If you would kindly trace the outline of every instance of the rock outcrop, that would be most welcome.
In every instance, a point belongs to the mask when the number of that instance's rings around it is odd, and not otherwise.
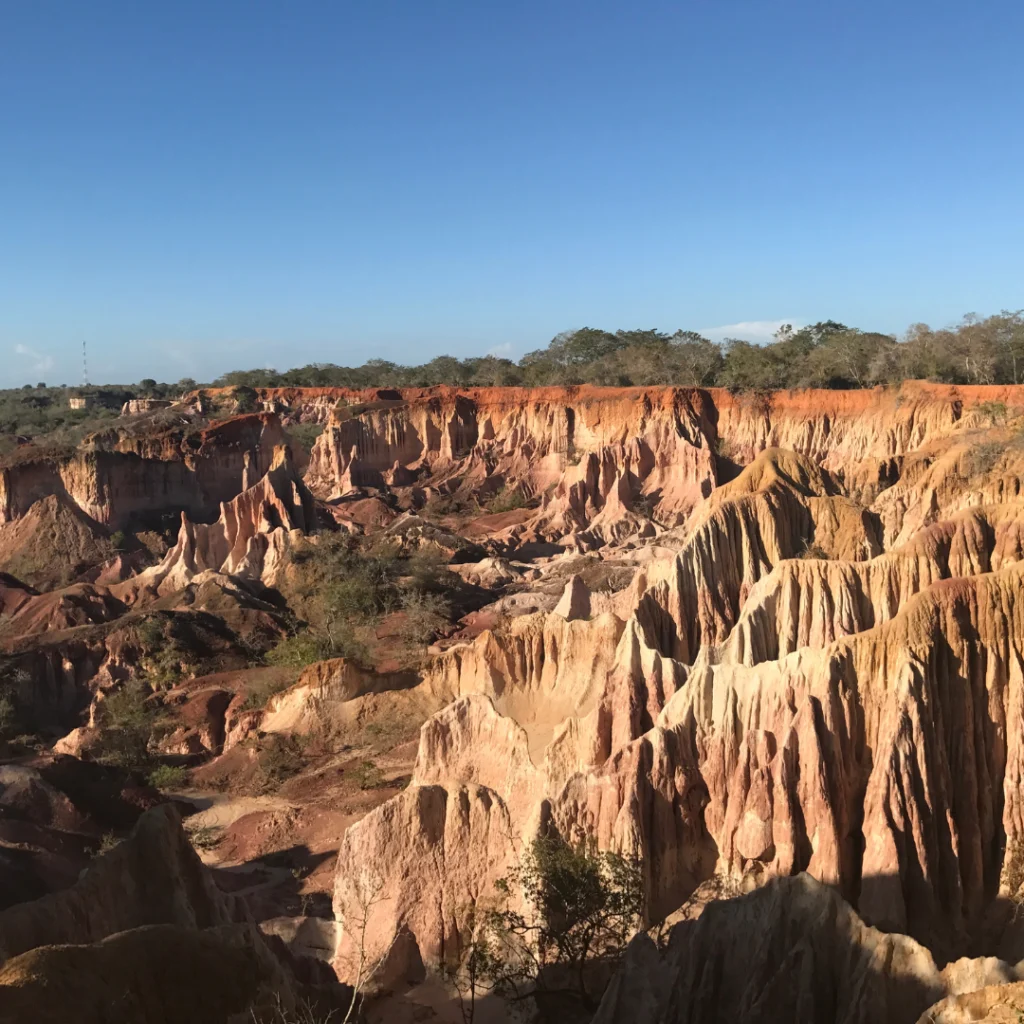
[[[754,893],[710,904],[696,920],[682,922],[673,928],[662,951],[644,934],[634,940],[594,1019],[594,1024],[623,1024],[641,1020],[655,1024],[682,1024],[693,1020],[708,1024],[764,1024],[782,1020],[805,1024],[832,1021],[853,1024],[911,1024],[939,997],[1020,978],[1018,969],[996,960],[961,961],[939,971],[929,951],[905,936],[887,934],[866,926],[835,892],[804,875],[775,879]]]
[[[23,517],[37,501],[55,495],[70,503],[95,522],[113,530],[125,526],[132,516],[168,510],[184,512],[197,521],[215,517],[219,504],[230,500],[254,483],[269,469],[275,448],[288,443],[279,421],[271,414],[240,416],[192,433],[179,430],[140,436],[116,436],[108,447],[90,446],[66,454],[36,453],[30,445],[17,450],[17,458],[0,467],[0,523],[11,523]]]
[[[183,832],[174,809],[163,805],[144,814],[129,837],[98,857],[71,888],[28,902],[18,903],[0,913],[0,1021],[11,1024],[27,1021],[103,1024],[114,1019],[130,1024],[167,1024],[184,1019],[220,1024],[273,1018],[276,1013],[296,1011],[319,992],[298,979],[297,963],[278,940],[266,940],[231,898],[220,893]],[[327,988],[335,1009],[351,991]]]
[[[267,471],[230,500],[221,504],[218,518],[212,523],[192,522],[183,511],[177,542],[160,564],[111,589],[134,604],[143,594],[151,597],[179,591],[199,575],[205,572],[273,582],[296,535],[303,536],[316,531],[316,515],[311,496],[295,471],[289,449],[283,445],[275,448]]]
[[[630,586],[612,595],[594,594],[577,577],[542,611],[512,617],[434,658],[421,683],[443,706],[423,727],[412,789],[351,828],[339,856],[335,907],[340,923],[352,918],[352,878],[371,869],[391,896],[370,934],[385,949],[399,932],[424,963],[455,955],[475,903],[508,867],[508,855],[545,829],[592,836],[600,846],[643,856],[649,921],[673,912],[712,874],[762,883],[806,872],[849,901],[873,930],[906,934],[937,968],[971,952],[1000,952],[1011,962],[1024,953],[1019,933],[994,911],[998,895],[1021,883],[1005,866],[1024,841],[1019,795],[1024,651],[1020,484],[1024,468],[1013,447],[999,459],[964,454],[1013,432],[986,419],[987,390],[907,385],[901,390],[813,396],[777,395],[764,404],[719,393],[633,393],[628,437],[615,436],[604,420],[621,395],[538,394],[573,414],[560,420],[548,405],[524,418],[479,393],[405,395],[366,411],[352,410],[323,435],[312,465],[319,486],[399,488],[396,464],[420,480],[501,478],[535,492],[559,478],[536,512],[502,541],[523,544],[545,537],[578,546],[643,546],[646,530],[632,518],[650,479],[677,497],[653,508],[654,533],[676,550],[639,565]],[[953,987],[931,980],[893,1019],[911,1020]],[[429,895],[413,877],[413,862],[438,865]],[[507,439],[516,436],[532,454],[529,467],[516,463]],[[472,880],[456,867],[468,850],[479,851]],[[726,483],[723,459],[745,464]],[[670,445],[658,431],[668,421],[676,432]]]

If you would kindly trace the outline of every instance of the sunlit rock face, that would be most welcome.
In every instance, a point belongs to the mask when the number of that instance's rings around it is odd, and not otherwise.
[[[911,382],[898,389],[746,395],[685,388],[257,389],[263,412],[231,418],[190,434],[118,435],[58,457],[21,456],[0,469],[0,570],[52,539],[65,566],[91,563],[59,584],[0,578],[0,616],[24,702],[77,754],[88,750],[101,697],[137,672],[142,655],[127,622],[148,609],[201,612],[229,625],[233,637],[283,629],[278,602],[296,549],[312,558],[326,533],[338,531],[446,564],[477,601],[414,665],[331,660],[310,666],[257,709],[218,683],[189,696],[198,724],[166,740],[181,757],[244,749],[261,736],[312,738],[327,718],[358,729],[360,708],[396,697],[420,711],[399,794],[359,813],[339,842],[334,892],[337,973],[346,980],[355,959],[388,954],[387,978],[408,978],[459,958],[478,914],[533,839],[553,833],[642,858],[648,924],[673,915],[709,887],[746,894],[678,924],[666,949],[638,939],[597,1020],[622,1021],[641,1003],[654,1021],[816,1019],[914,1021],[936,1003],[935,1020],[969,1019],[969,995],[1016,983],[1024,936],[1012,899],[1024,876],[1024,494],[1024,388],[951,388]],[[146,563],[114,547],[113,532],[137,515],[172,510],[178,529]],[[308,462],[289,440],[290,423],[323,423]]]
[[[627,587],[611,594],[591,591],[577,578],[545,610],[515,615],[435,657],[421,682],[440,707],[424,727],[411,789],[350,829],[339,857],[336,908],[340,921],[349,916],[353,879],[372,866],[392,895],[370,935],[385,946],[399,929],[412,936],[425,963],[459,947],[471,910],[508,868],[510,852],[545,830],[591,835],[602,846],[644,856],[650,920],[672,913],[705,880],[718,875],[760,884],[803,872],[833,887],[871,927],[912,936],[941,965],[977,949],[1019,956],[1013,927],[992,926],[1007,849],[1024,840],[1018,790],[1023,735],[1020,481],[1024,470],[1012,423],[993,425],[977,407],[992,399],[987,390],[911,384],[898,391],[779,394],[758,401],[721,392],[665,389],[418,392],[330,423],[314,450],[309,478],[320,492],[343,495],[379,473],[384,488],[499,479],[543,496],[500,541],[510,550],[542,539],[609,559],[650,547]],[[983,440],[1007,439],[1006,455],[979,469],[970,452]],[[434,866],[429,897],[414,869],[428,853]],[[998,388],[1000,401],[1024,407],[1024,396]]]

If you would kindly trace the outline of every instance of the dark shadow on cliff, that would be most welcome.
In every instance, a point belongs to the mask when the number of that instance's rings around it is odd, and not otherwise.
[[[279,917],[313,917],[333,919],[332,898],[330,893],[319,891],[306,891],[305,880],[323,863],[334,858],[334,851],[314,854],[305,844],[299,844],[251,860],[237,866],[210,868],[215,882],[220,890],[233,895],[242,901],[255,921],[260,922]]]
[[[949,993],[950,984],[915,940],[867,927],[835,890],[805,875],[774,879],[748,894],[707,904],[695,919],[681,920],[658,943],[642,935],[629,946],[624,964],[606,992],[594,1024],[625,1024],[636,1020],[662,1024],[767,1024],[778,1021],[824,1024],[837,1020],[849,1024],[915,1024],[929,1007]],[[991,964],[972,971],[976,987],[1004,982],[1006,973]],[[894,883],[889,879],[868,879],[885,891]]]

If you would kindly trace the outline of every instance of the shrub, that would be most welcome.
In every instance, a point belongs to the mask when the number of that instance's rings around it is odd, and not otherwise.
[[[142,648],[147,652],[161,645],[165,638],[165,622],[160,616],[152,616],[144,619],[135,626],[135,635]]]
[[[401,633],[406,642],[412,645],[422,645],[430,642],[449,620],[450,608],[446,600],[438,594],[425,593],[418,591],[411,591],[403,596],[402,606],[404,617]]]
[[[96,756],[103,763],[131,770],[147,769],[151,762],[148,747],[154,723],[154,716],[146,703],[146,695],[141,684],[125,684],[120,690],[109,693],[99,705],[97,713],[101,730]]]
[[[283,692],[290,684],[289,679],[264,679],[251,686],[248,690],[244,701],[241,706],[241,711],[259,710],[263,709],[271,698],[278,693]]]
[[[238,386],[230,392],[235,404],[235,411],[241,414],[252,413],[257,411],[259,407],[259,402],[257,393],[253,388],[245,386]]]
[[[352,1018],[351,1013],[343,1018],[339,1010],[321,1010],[308,1001],[301,1002],[292,1009],[287,1009],[278,996],[275,1006],[258,1014],[254,1009],[252,1013],[252,1024],[344,1024]]]
[[[127,545],[127,534],[122,530],[114,530],[110,536],[110,540],[112,547],[115,551],[124,551]]]
[[[359,788],[364,791],[379,788],[384,785],[385,781],[383,773],[373,760],[363,760],[353,771],[353,776]]]
[[[829,558],[828,553],[820,546],[805,538],[803,547],[797,555],[798,558],[811,560],[815,559],[824,560]]]
[[[301,743],[297,737],[273,735],[267,738],[266,743],[258,753],[256,779],[257,788],[262,792],[272,791],[302,770],[305,760]]]
[[[371,661],[367,646],[358,634],[353,623],[343,621],[334,622],[326,629],[308,628],[282,640],[267,652],[266,660],[269,665],[282,667],[303,668],[318,661],[342,657],[362,665],[368,665]]]
[[[429,519],[438,519],[448,516],[471,515],[479,512],[479,506],[474,497],[469,495],[433,493],[420,510],[422,516]]]
[[[3,693],[0,697],[0,738],[7,738],[15,736],[20,730],[20,719],[16,702],[10,693]]]
[[[634,514],[646,519],[652,519],[654,514],[654,502],[647,496],[642,494],[633,498],[631,502],[631,509]]]
[[[31,725],[29,712],[23,704],[20,691],[29,681],[28,673],[24,669],[7,670],[0,674],[0,739],[10,739],[28,731]]]
[[[108,831],[103,834],[95,855],[99,856],[104,854],[115,848],[122,840],[112,831]]]
[[[1006,450],[1006,444],[994,441],[986,441],[968,448],[962,455],[960,465],[962,474],[968,479],[983,476],[991,471],[998,463]]]
[[[1007,415],[1007,407],[1005,403],[1001,401],[986,401],[981,403],[977,407],[977,411],[981,416],[986,418],[993,424],[1006,421]]]
[[[570,842],[555,834],[535,840],[508,877],[495,883],[502,907],[485,912],[455,976],[461,994],[459,980],[469,979],[471,990],[480,985],[515,1001],[530,997],[540,1006],[556,991],[591,1013],[599,1002],[609,974],[642,923],[644,900],[642,865],[639,858],[598,851],[592,840],[581,836]]]
[[[159,766],[149,773],[148,781],[151,786],[158,789],[178,789],[186,785],[189,778],[189,770],[183,766],[169,765],[164,764]]]
[[[307,454],[311,452],[317,439],[324,430],[324,425],[317,423],[296,423],[287,429],[292,438]]]
[[[501,488],[490,501],[488,506],[491,513],[500,513],[512,511],[528,507],[528,499],[520,488],[511,488],[506,485]]]
[[[375,627],[383,616],[405,608],[412,642],[420,642],[440,628],[448,611],[446,602],[426,595],[445,589],[444,575],[438,562],[424,555],[402,560],[393,546],[362,548],[344,534],[326,534],[315,544],[305,544],[292,552],[292,570],[285,594],[301,621],[293,635],[278,643],[265,655],[268,664],[300,668],[319,660],[342,656],[364,666],[371,663],[370,646],[374,641]]]
[[[185,830],[190,842],[195,849],[205,851],[214,849],[220,842],[223,837],[219,826],[207,825],[193,825],[186,821]]]

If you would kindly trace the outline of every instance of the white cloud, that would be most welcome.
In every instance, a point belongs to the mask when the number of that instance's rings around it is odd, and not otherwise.
[[[486,355],[496,357],[510,357],[513,351],[513,347],[510,341],[493,347],[487,351]]]
[[[736,338],[753,342],[766,342],[771,340],[778,329],[785,324],[790,324],[795,328],[803,326],[801,322],[793,318],[785,318],[776,320],[747,321],[701,329],[699,333],[715,341],[721,341],[727,338]]]
[[[54,368],[55,362],[52,356],[38,352],[20,343],[15,346],[15,353],[32,360],[32,364],[31,369],[36,372],[44,372]]]

